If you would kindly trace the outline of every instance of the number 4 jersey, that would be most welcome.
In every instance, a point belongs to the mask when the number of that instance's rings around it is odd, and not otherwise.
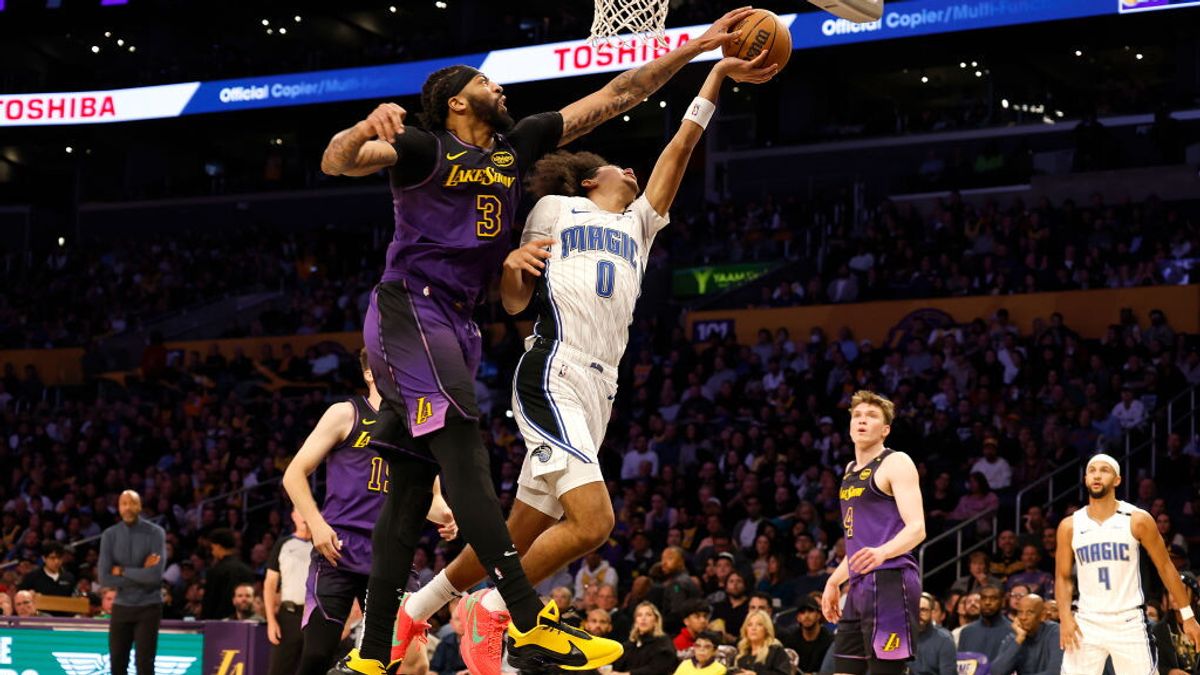
[[[658,232],[669,223],[669,218],[656,212],[643,194],[620,213],[605,211],[587,198],[550,195],[540,199],[527,219],[521,244],[542,238],[553,239],[552,255],[538,281],[534,300],[538,316],[534,329],[535,336],[564,343],[603,362],[618,364],[628,342],[628,330],[640,291],[650,248]]]
[[[1081,508],[1072,515],[1073,521],[1072,545],[1076,566],[1077,586],[1079,595],[1077,604],[1079,613],[1099,613],[1104,614],[1124,612],[1142,606],[1144,602],[1140,571],[1140,545],[1132,531],[1132,516],[1136,507],[1118,500],[1116,512],[1101,524],[1088,517],[1088,508]]]
[[[847,560],[862,548],[874,548],[882,546],[895,537],[905,526],[894,497],[882,491],[876,481],[876,475],[884,460],[895,451],[886,447],[881,454],[862,467],[855,467],[853,462],[847,465],[839,492],[840,507],[846,544],[845,556]],[[916,559],[911,551],[883,562],[877,569],[916,569]],[[860,575],[851,571],[851,578],[856,580]]]

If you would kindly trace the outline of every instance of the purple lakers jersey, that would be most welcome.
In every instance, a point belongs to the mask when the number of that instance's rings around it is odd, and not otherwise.
[[[355,410],[354,426],[344,441],[332,450],[325,460],[326,472],[326,494],[321,514],[335,531],[365,534],[368,540],[386,497],[389,479],[387,462],[369,447],[373,425],[377,422],[378,413],[363,396],[349,399]]]
[[[455,300],[474,306],[484,295],[513,244],[514,221],[521,201],[523,175],[533,162],[556,147],[562,131],[562,116],[557,111],[524,118],[507,134],[495,134],[492,147],[486,150],[465,142],[446,129],[430,132],[410,127],[397,141],[398,167],[392,170],[395,234],[388,251],[383,281],[416,280],[422,285],[441,290]],[[416,157],[432,162],[432,169],[421,179],[404,179],[399,167]]]
[[[840,507],[846,543],[846,559],[850,558],[861,549],[882,546],[896,536],[903,528],[904,524],[893,496],[885,494],[875,483],[875,474],[885,458],[895,451],[886,448],[880,455],[863,467],[856,467],[851,463],[844,474],[839,494]],[[911,551],[898,557],[885,561],[878,569],[889,569],[916,568],[916,561]],[[858,575],[851,571],[852,578]]]

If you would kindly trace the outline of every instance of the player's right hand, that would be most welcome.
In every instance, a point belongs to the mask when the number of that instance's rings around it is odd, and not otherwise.
[[[281,627],[277,621],[268,621],[267,629],[269,642],[273,645],[279,645],[281,641]]]
[[[822,613],[827,621],[835,624],[839,622],[842,614],[840,604],[840,588],[832,584],[827,584],[824,590],[821,601]]]
[[[405,109],[394,103],[384,103],[377,106],[367,118],[358,123],[359,128],[382,141],[393,143],[398,135],[404,134],[404,124],[406,113]]]
[[[143,568],[150,568],[155,566],[161,561],[161,557],[156,553],[150,553],[144,561]]]
[[[758,84],[767,82],[779,72],[779,65],[773,64],[764,66],[769,50],[762,50],[755,58],[748,60],[735,57],[727,57],[718,62],[714,67],[724,76],[740,83]]]
[[[1060,618],[1060,648],[1065,651],[1069,651],[1078,647],[1081,634],[1073,617],[1063,614]]]
[[[525,272],[535,277],[540,277],[545,266],[545,261],[553,255],[547,248],[554,244],[555,240],[551,238],[543,238],[531,241],[514,250],[506,257],[503,266],[506,271],[520,271]]]
[[[719,48],[737,38],[738,34],[731,32],[739,23],[753,12],[753,7],[746,6],[729,11],[716,21],[702,34],[691,41],[704,52]]]
[[[313,545],[326,559],[332,566],[337,567],[337,560],[341,558],[340,549],[342,544],[335,531],[326,522],[322,521],[310,524],[310,529]]]

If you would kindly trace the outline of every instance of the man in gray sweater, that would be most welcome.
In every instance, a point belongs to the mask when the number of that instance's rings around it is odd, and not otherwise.
[[[100,538],[99,579],[103,586],[117,588],[117,595],[110,620],[109,643],[112,675],[127,675],[131,646],[136,645],[137,656],[136,675],[153,675],[158,633],[163,610],[161,586],[165,563],[165,534],[162,528],[141,518],[141,499],[136,491],[126,490],[120,494],[118,505],[121,521],[105,530]]]
[[[1028,594],[1019,603],[1017,616],[1012,625],[1012,633],[1005,638],[996,657],[991,661],[991,672],[995,675],[1057,675],[1062,669],[1063,651],[1060,646],[1060,633],[1058,623],[1044,621],[1044,600],[1036,594]]]
[[[989,662],[994,661],[1005,638],[1011,635],[1011,623],[1002,613],[1004,595],[997,585],[989,585],[980,589],[980,619],[963,628],[958,643],[958,650],[981,653],[988,657]]]
[[[953,639],[949,631],[933,623],[932,619],[934,599],[929,593],[922,593],[919,602],[919,625],[916,640],[915,660],[910,664],[910,672],[914,675],[957,675],[957,656]]]

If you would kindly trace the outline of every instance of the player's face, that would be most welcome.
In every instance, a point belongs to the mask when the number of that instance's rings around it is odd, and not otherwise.
[[[1120,484],[1120,478],[1109,464],[1102,462],[1093,462],[1086,467],[1084,481],[1090,497],[1094,499],[1104,499]]]
[[[611,194],[620,196],[627,203],[631,203],[637,196],[639,188],[634,170],[627,168],[623,168],[613,165],[605,165],[597,169],[594,175],[584,187],[599,191],[604,194]]]
[[[513,126],[513,119],[509,114],[506,105],[506,97],[503,93],[503,87],[481,74],[475,77],[464,89],[461,95],[465,97],[473,114],[479,119],[498,131],[505,131]]]
[[[866,403],[860,403],[851,412],[850,436],[856,445],[868,447],[882,442],[890,432],[890,426],[885,422],[882,410],[877,406]]]

